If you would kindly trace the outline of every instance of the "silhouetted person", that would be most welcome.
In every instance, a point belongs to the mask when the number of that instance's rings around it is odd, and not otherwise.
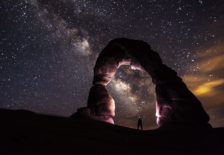
[[[142,119],[143,118],[139,117],[137,125],[137,126],[138,131],[139,129],[143,130],[143,126]]]

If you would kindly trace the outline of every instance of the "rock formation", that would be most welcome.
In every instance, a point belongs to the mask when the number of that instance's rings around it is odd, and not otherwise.
[[[196,126],[208,126],[209,117],[203,108],[200,102],[188,89],[180,77],[178,77],[176,72],[162,63],[162,61],[158,53],[152,50],[147,43],[142,41],[123,38],[111,40],[109,43],[102,51],[99,56],[96,62],[94,69],[94,74],[93,85],[90,90],[87,107],[81,110],[80,114],[84,111],[89,111],[89,117],[95,119],[100,120],[105,122],[114,123],[113,118],[115,115],[115,104],[113,99],[111,95],[107,92],[106,85],[109,83],[119,67],[123,65],[129,65],[132,69],[136,69],[142,71],[146,71],[152,78],[153,83],[156,85],[156,93],[157,97],[156,110],[157,123],[159,127],[168,126],[172,124],[186,124]]]

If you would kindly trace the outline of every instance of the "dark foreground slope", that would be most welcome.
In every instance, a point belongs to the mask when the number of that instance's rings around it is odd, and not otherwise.
[[[217,128],[205,131],[193,129],[175,130],[177,129],[167,130],[159,130],[141,131],[90,120],[65,118],[35,114],[31,112],[23,111],[2,110],[0,112],[0,155],[9,154],[86,154],[96,154],[101,155],[110,154],[136,154],[140,155],[147,154],[170,154],[174,155],[189,154],[193,154],[197,155],[202,154],[209,154],[213,155],[224,154],[224,128]]]

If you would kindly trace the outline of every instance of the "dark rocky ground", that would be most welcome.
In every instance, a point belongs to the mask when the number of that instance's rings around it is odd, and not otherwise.
[[[192,154],[197,155],[209,155],[207,154],[215,155],[224,155],[224,128],[215,128],[208,130],[204,130],[185,127],[169,129],[162,129],[142,131],[137,130],[96,121],[83,119],[67,118],[37,114],[27,111],[17,111],[0,109],[0,120],[1,124],[0,129],[0,155],[23,154],[89,154],[93,155],[120,154],[125,154],[129,155],[134,154],[142,155],[146,154],[155,155],[161,154],[184,155]]]

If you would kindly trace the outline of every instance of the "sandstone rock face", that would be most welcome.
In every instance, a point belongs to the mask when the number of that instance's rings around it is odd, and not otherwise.
[[[156,93],[157,97],[156,110],[157,123],[160,127],[169,125],[170,124],[177,124],[204,125],[208,125],[209,117],[203,108],[200,102],[188,89],[180,77],[178,77],[176,72],[164,64],[163,64],[161,59],[158,53],[152,50],[147,43],[142,41],[123,38],[119,38],[111,41],[109,43],[102,51],[99,56],[96,62],[94,69],[94,74],[93,85],[90,91],[89,95],[87,108],[89,108],[92,118],[106,122],[113,123],[113,118],[115,115],[115,104],[113,99],[111,95],[107,92],[106,85],[109,83],[119,67],[123,65],[129,65],[133,69],[135,69],[148,72],[151,77],[153,82],[156,86]]]

